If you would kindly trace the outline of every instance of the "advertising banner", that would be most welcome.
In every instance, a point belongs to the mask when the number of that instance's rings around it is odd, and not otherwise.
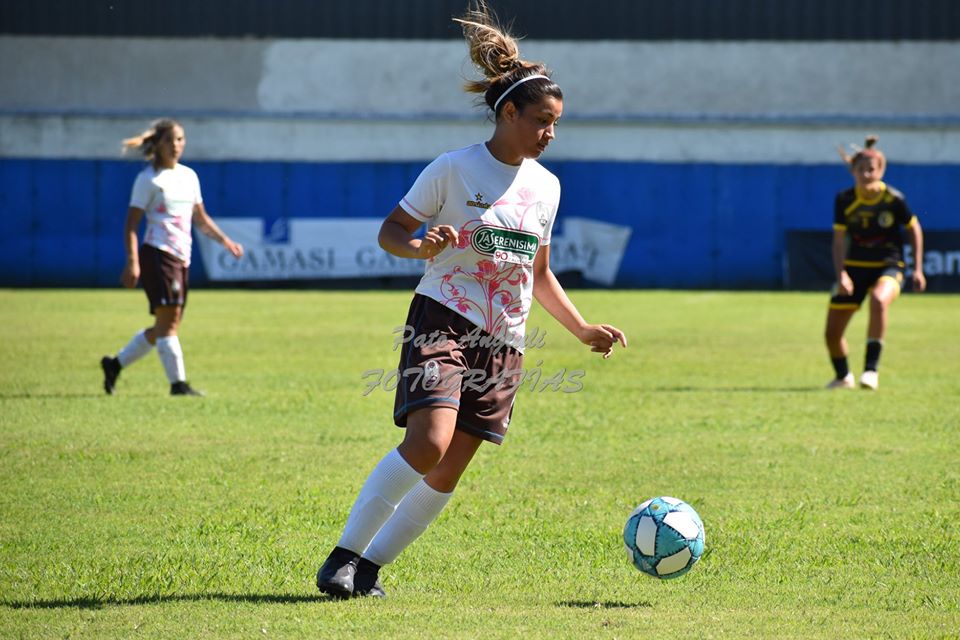
[[[382,222],[381,218],[309,218],[276,220],[268,227],[263,218],[218,218],[218,226],[235,241],[244,245],[245,255],[240,260],[234,259],[219,243],[197,233],[197,244],[210,281],[229,282],[304,280],[418,276],[423,273],[423,262],[395,257],[382,250],[377,243],[377,236]],[[564,218],[562,234],[554,234],[551,244],[551,269],[557,273],[577,271],[590,281],[610,287],[614,284],[631,231],[629,227],[583,218]]]
[[[832,231],[789,231],[786,236],[786,250],[784,256],[784,289],[828,291],[834,283],[835,277],[832,261]],[[927,282],[927,290],[931,292],[960,292],[960,231],[924,230],[924,272]],[[904,251],[907,278],[904,289],[909,290],[909,277],[915,264],[911,245],[905,242]]]

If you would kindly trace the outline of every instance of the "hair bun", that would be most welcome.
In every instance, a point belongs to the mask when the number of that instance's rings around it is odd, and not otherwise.
[[[865,149],[871,149],[875,146],[879,139],[878,135],[868,135],[865,140]]]

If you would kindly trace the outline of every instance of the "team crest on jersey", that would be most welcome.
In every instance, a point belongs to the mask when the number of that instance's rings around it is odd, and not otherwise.
[[[466,201],[466,205],[469,206],[484,209],[488,209],[492,206],[488,203],[484,202],[484,198],[482,193],[478,192],[475,195],[473,200]]]
[[[894,214],[889,211],[884,211],[879,214],[878,219],[878,223],[881,228],[889,228],[894,225],[895,218]]]
[[[537,219],[541,226],[546,226],[549,220],[550,206],[545,203],[541,202],[536,202],[536,211]]]
[[[492,257],[498,261],[519,264],[527,264],[533,261],[539,247],[539,237],[531,233],[487,225],[482,225],[470,234],[471,247],[478,253]]]

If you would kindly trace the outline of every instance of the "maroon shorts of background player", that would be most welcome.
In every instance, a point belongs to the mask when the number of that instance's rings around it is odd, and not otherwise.
[[[408,313],[407,325],[415,331],[402,347],[398,369],[399,376],[395,394],[394,419],[396,426],[406,427],[407,416],[414,411],[426,407],[449,407],[458,410],[456,428],[479,438],[498,444],[502,443],[511,418],[514,400],[522,378],[523,355],[516,349],[490,338],[497,347],[477,345],[484,340],[467,340],[461,345],[461,339],[478,331],[476,325],[455,311],[426,296],[415,294]]]
[[[189,268],[184,262],[174,256],[151,245],[143,244],[140,249],[139,255],[140,269],[140,280],[149,302],[149,313],[154,314],[157,306],[178,306],[185,307],[189,288]]]

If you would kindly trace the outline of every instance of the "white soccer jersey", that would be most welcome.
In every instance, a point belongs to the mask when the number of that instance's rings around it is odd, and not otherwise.
[[[399,205],[410,215],[432,226],[442,224],[452,225],[459,234],[458,246],[451,245],[425,264],[425,272],[416,291],[457,311],[483,330],[522,352],[526,322],[533,300],[533,261],[539,247],[549,244],[560,196],[559,180],[534,160],[526,159],[518,166],[504,164],[494,158],[483,143],[441,155],[425,168]]]
[[[151,165],[143,169],[138,175],[134,183],[129,205],[146,211],[147,224],[143,242],[173,255],[183,261],[189,266],[192,246],[191,225],[194,206],[202,201],[199,179],[193,170],[179,163],[174,168],[157,170]]]

